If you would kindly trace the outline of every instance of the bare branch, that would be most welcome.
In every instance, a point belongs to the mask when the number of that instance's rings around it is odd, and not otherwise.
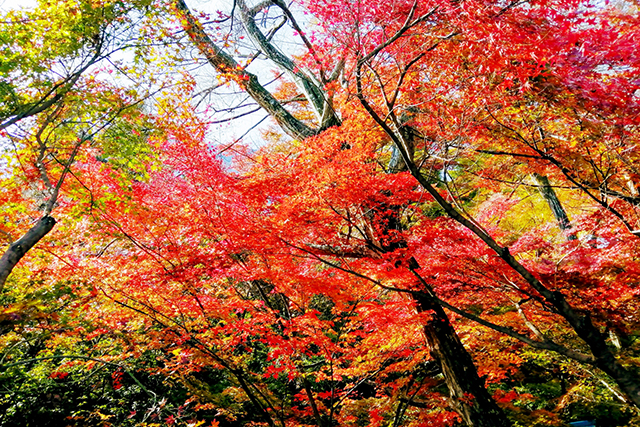
[[[205,32],[201,24],[192,14],[183,0],[175,0],[176,9],[182,23],[183,28],[189,36],[192,41],[213,67],[220,73],[228,75],[262,107],[273,117],[283,130],[287,134],[293,138],[301,140],[316,134],[316,131],[297,119],[283,107],[279,101],[259,83],[257,76],[244,70],[235,60],[216,45]]]
[[[311,78],[301,71],[300,67],[295,64],[293,60],[281,53],[264,35],[258,28],[255,22],[254,17],[244,0],[236,0],[238,6],[240,18],[246,31],[253,41],[266,57],[288,73],[309,101],[318,119],[322,124],[324,108],[327,101],[322,89],[315,84]],[[286,15],[290,21],[293,17],[284,4],[275,3],[284,10]],[[324,72],[322,71],[322,77],[324,80]]]
[[[366,55],[359,59],[358,62],[360,65],[366,63],[384,49],[392,44],[406,33],[409,29],[430,18],[438,9],[438,7],[436,7],[424,15],[412,21],[418,2],[414,2],[411,10],[403,26],[389,39],[379,45]]]
[[[283,11],[285,15],[289,20],[303,42],[311,54],[319,68],[321,80],[324,85],[329,82],[326,77],[324,67],[318,55],[313,46],[310,42],[306,36],[304,30],[298,25],[297,21],[283,0],[272,0],[273,4],[277,5]]]

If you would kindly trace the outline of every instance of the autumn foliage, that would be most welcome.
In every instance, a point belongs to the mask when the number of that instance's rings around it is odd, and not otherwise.
[[[354,1],[234,2],[232,9],[199,14],[183,1],[80,1],[5,13],[0,41],[1,161],[0,286],[0,425],[371,426],[564,426],[575,420],[597,420],[598,426],[640,426],[639,292],[640,274],[639,149],[640,73],[638,5],[632,2],[536,1]],[[218,133],[218,123],[231,123],[231,132]],[[266,84],[265,70],[272,71],[273,83]],[[266,112],[265,121],[248,110]]]

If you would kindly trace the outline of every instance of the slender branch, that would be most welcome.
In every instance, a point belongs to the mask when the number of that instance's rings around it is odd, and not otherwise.
[[[297,21],[283,0],[272,0],[272,3],[279,7],[284,13],[291,23],[291,24],[296,31],[311,54],[319,68],[320,72],[320,76],[323,84],[326,84],[330,81],[326,79],[324,67],[318,55],[313,46],[306,36],[305,32],[303,30],[299,25]]]
[[[16,123],[25,118],[36,115],[46,110],[61,100],[75,85],[82,75],[88,68],[102,59],[99,50],[86,64],[62,81],[56,84],[36,102],[31,105],[23,112],[17,113],[11,118],[0,124],[0,131]]]
[[[552,155],[545,153],[536,149],[544,159],[548,161],[558,168],[565,176],[565,177],[598,204],[618,218],[633,236],[640,238],[640,230],[636,230],[619,211],[614,208],[604,199],[595,196],[579,178],[577,178],[573,172],[566,167]]]
[[[265,120],[271,116],[267,115],[266,115],[252,126],[241,136],[221,150],[217,152],[218,155],[223,153],[226,151],[231,149],[238,143],[247,135],[256,128]]]
[[[533,150],[540,156],[530,158],[539,158],[547,161],[561,171],[564,176],[590,198],[619,219],[629,232],[636,237],[640,238],[640,230],[634,228],[619,211],[614,208],[604,199],[597,197],[589,190],[591,185],[586,184],[577,176],[575,172],[569,169],[552,155],[539,148],[535,142],[530,141],[514,128],[501,121],[487,108],[487,113],[498,125],[512,134],[512,138],[521,142]],[[622,199],[635,206],[637,202],[636,198],[622,198]],[[597,189],[607,194],[606,187],[601,186]],[[496,152],[496,154],[508,154],[503,152]],[[520,157],[530,157],[523,155],[517,155]],[[541,138],[546,138],[543,134]]]
[[[383,43],[380,44],[365,56],[358,59],[358,64],[361,65],[373,58],[384,49],[392,44],[406,33],[409,29],[430,18],[439,8],[435,7],[430,11],[424,15],[412,21],[413,16],[417,7],[418,3],[416,0],[413,5],[405,22],[401,28],[390,38]]]
[[[70,169],[81,146],[86,140],[86,137],[83,135],[78,142],[74,147],[71,153],[69,158],[64,166],[63,171],[54,188],[45,206],[44,213],[45,217],[46,216],[50,215],[57,200],[59,193],[59,191],[64,181],[66,176]]]
[[[263,108],[259,107],[254,109],[253,109],[243,113],[240,113],[232,117],[226,118],[224,119],[214,120],[207,123],[211,124],[218,124],[235,121],[236,120],[243,117],[254,113],[261,110]],[[256,104],[251,104],[254,105]]]
[[[526,154],[522,153],[515,153],[502,151],[490,150],[485,150],[479,149],[474,151],[485,154],[496,155],[506,155],[514,157],[530,158],[535,159],[543,159],[543,157],[539,155]]]
[[[421,53],[411,60],[404,68],[401,72],[393,94],[391,98],[387,103],[389,107],[390,111],[394,106],[398,96],[403,82],[410,68],[426,55],[427,51],[432,50],[437,44],[431,48]]]
[[[522,309],[521,304],[515,300],[513,303],[526,326],[530,329],[537,338],[542,341],[548,341],[548,340],[536,325],[532,322],[531,322]]]

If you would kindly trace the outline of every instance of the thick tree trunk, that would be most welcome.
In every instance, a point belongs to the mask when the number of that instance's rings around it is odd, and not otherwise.
[[[497,405],[486,389],[484,382],[478,375],[473,359],[461,342],[446,313],[435,297],[434,290],[422,280],[418,285],[424,292],[412,294],[418,311],[431,313],[431,318],[422,327],[432,356],[441,368],[449,393],[449,403],[452,409],[457,412],[466,427],[507,427],[512,425],[502,410]],[[369,219],[386,225],[378,239],[382,250],[390,252],[407,245],[406,241],[394,239],[402,228],[399,216],[399,206],[374,206],[369,212]],[[406,171],[413,159],[415,145],[411,128],[407,127],[400,128],[406,139],[409,160],[402,157],[396,146],[387,169],[391,174]],[[419,265],[416,259],[412,257],[407,268],[417,275]]]
[[[432,314],[431,319],[424,325],[423,329],[433,357],[439,363],[449,390],[449,402],[451,406],[460,416],[467,427],[494,427],[511,426],[511,423],[489,394],[485,387],[484,381],[479,377],[472,358],[459,339],[445,312],[435,299],[430,298],[425,294],[413,294],[418,310],[422,312],[428,312]],[[427,289],[427,294],[433,294],[433,289]]]
[[[56,222],[54,218],[50,216],[44,216],[20,239],[12,244],[0,259],[0,292],[1,292],[8,277],[17,264],[31,248],[43,238],[47,234],[52,230]]]
[[[486,389],[484,382],[478,375],[473,359],[461,342],[446,313],[435,297],[434,290],[423,280],[417,285],[423,292],[411,294],[419,312],[428,312],[432,316],[422,327],[432,356],[441,368],[449,393],[449,403],[452,409],[457,412],[466,427],[507,427],[512,425],[504,413],[497,405]],[[396,232],[403,229],[399,218],[399,206],[375,206],[370,211],[369,220],[386,225],[378,239],[382,250],[390,252],[407,245],[405,240],[395,240]],[[407,267],[417,276],[418,262],[412,256]],[[392,173],[404,170],[406,164],[403,160],[401,164],[391,165],[388,170]]]

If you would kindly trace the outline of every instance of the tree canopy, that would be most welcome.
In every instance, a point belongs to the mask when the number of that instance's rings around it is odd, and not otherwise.
[[[0,206],[0,425],[49,426],[463,426],[467,427],[564,426],[579,420],[595,420],[598,426],[640,426],[640,149],[640,53],[640,15],[638,2],[443,0],[235,1],[217,5],[177,0],[41,0],[34,9],[8,10],[0,21]]]

